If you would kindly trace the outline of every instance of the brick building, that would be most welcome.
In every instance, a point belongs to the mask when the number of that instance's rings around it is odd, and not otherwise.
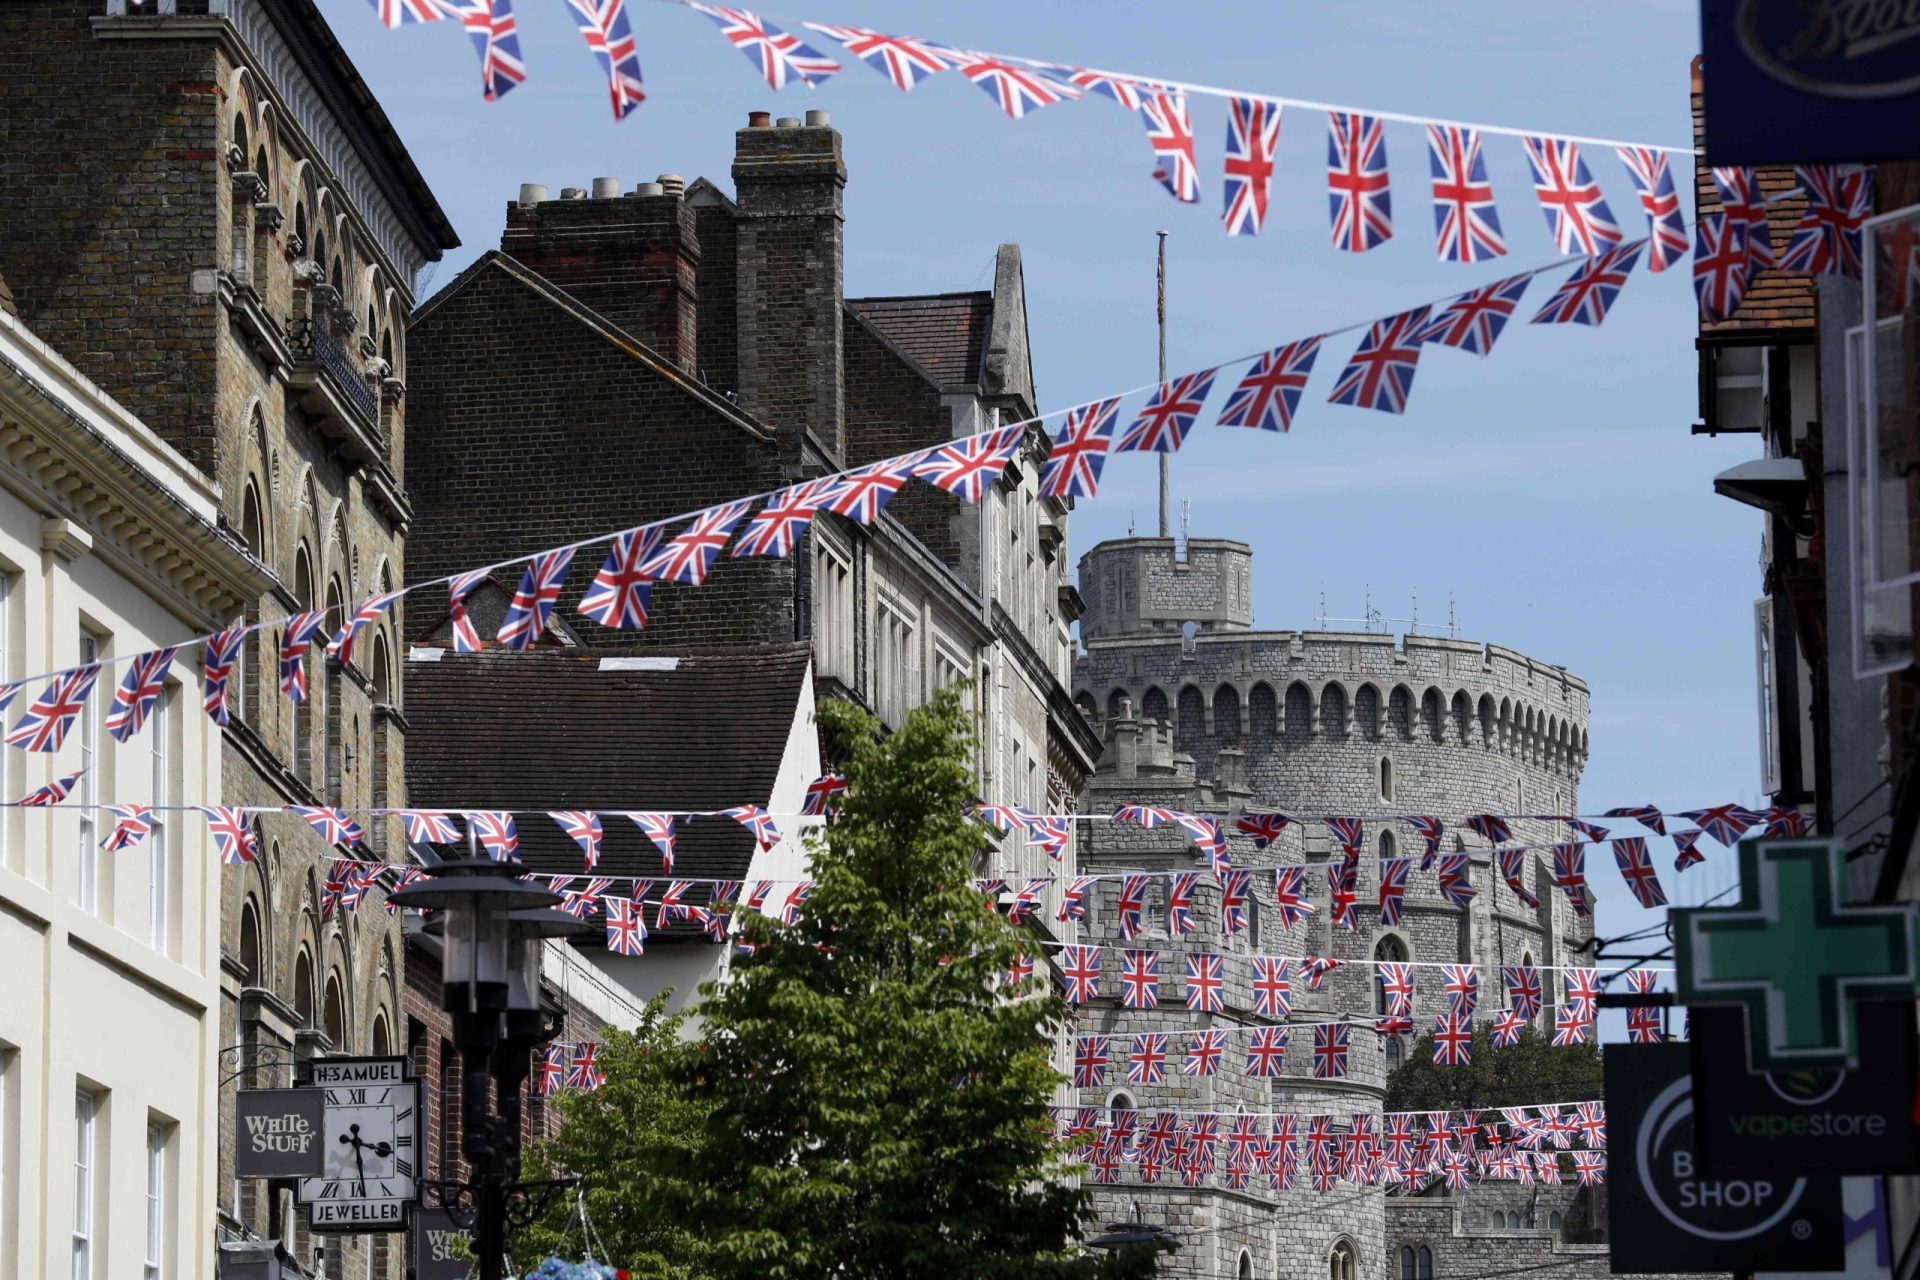
[[[0,6],[0,167],[11,195],[0,208],[0,266],[28,323],[216,484],[221,521],[273,575],[273,585],[243,610],[250,619],[350,601],[404,581],[405,326],[419,270],[457,242],[448,222],[312,0],[31,0]],[[221,1040],[220,1079],[247,1065],[250,1084],[284,1081],[291,1056],[399,1050],[399,925],[379,908],[322,920],[319,882],[331,851],[296,817],[261,822],[262,861],[221,875]],[[399,618],[390,616],[365,634],[345,665],[308,655],[312,699],[296,707],[275,689],[274,632],[249,645],[221,750],[227,804],[402,804],[404,727],[393,666]],[[218,1192],[223,1233],[264,1231],[269,1207],[229,1176],[231,1083],[223,1103]],[[327,1274],[398,1276],[400,1252],[387,1237],[354,1237],[328,1253]],[[293,1241],[304,1267],[315,1267],[312,1239]],[[374,853],[396,847],[382,824],[374,825]],[[49,110],[49,103],[72,103],[83,85],[86,109]]]

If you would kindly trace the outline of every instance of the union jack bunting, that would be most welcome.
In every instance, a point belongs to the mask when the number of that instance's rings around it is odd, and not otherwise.
[[[115,852],[137,846],[151,831],[151,810],[148,806],[136,804],[107,805],[105,810],[116,818],[114,827],[100,846],[103,851]]]
[[[1041,71],[1050,78],[1107,97],[1130,111],[1138,111],[1147,95],[1164,90],[1164,86],[1110,73],[1061,64],[1042,64]]]
[[[1608,311],[1624,285],[1647,241],[1643,238],[1610,248],[1583,263],[1560,287],[1533,318],[1532,323],[1575,323],[1597,326],[1603,322]]]
[[[1428,137],[1437,247],[1441,261],[1473,262],[1501,256],[1507,252],[1476,129],[1429,124]]]
[[[544,631],[560,592],[574,555],[574,549],[563,548],[543,553],[529,560],[518,588],[513,597],[496,638],[502,647],[512,650],[530,649]]]
[[[449,585],[449,604],[448,623],[455,653],[477,653],[484,645],[465,607],[466,597],[490,576],[487,570],[476,570],[451,578]]]
[[[1586,1043],[1591,1026],[1591,1019],[1580,1017],[1574,1007],[1563,1005],[1556,1009],[1553,1042],[1555,1048]]]
[[[1092,498],[1096,494],[1100,477],[1113,442],[1120,397],[1076,407],[1066,414],[1043,471],[1039,485],[1042,496]]]
[[[1322,339],[1316,336],[1275,348],[1256,359],[1225,404],[1217,425],[1227,427],[1242,427],[1284,432],[1288,430],[1311,373]]]
[[[1586,842],[1595,843],[1607,840],[1610,829],[1571,816],[1560,818]]]
[[[454,843],[462,838],[457,824],[451,815],[445,812],[425,810],[399,810],[406,827],[406,838],[410,845]]]
[[[1291,1009],[1290,961],[1284,958],[1269,956],[1254,956],[1252,960],[1252,984],[1255,1012],[1258,1016],[1280,1020],[1290,1015]]]
[[[1306,896],[1304,886],[1305,866],[1294,865],[1275,868],[1275,900],[1283,931],[1287,931],[1312,914],[1315,909]]]
[[[459,20],[469,37],[481,62],[484,100],[493,101],[526,79],[511,0],[437,0],[448,16]]]
[[[1346,962],[1339,959],[1328,957],[1308,956],[1302,958],[1300,969],[1301,976],[1306,982],[1309,990],[1318,992],[1325,977]]]
[[[1224,165],[1225,183],[1223,220],[1228,235],[1257,235],[1261,229],[1267,208],[1282,113],[1281,104],[1264,99],[1235,97],[1230,101]]]
[[[92,663],[62,673],[52,678],[36,701],[30,706],[5,739],[7,744],[32,752],[58,751],[73,723],[84,710],[89,695],[101,670],[101,663]]]
[[[1759,816],[1737,804],[1727,804],[1711,808],[1679,813],[1679,817],[1695,822],[1708,835],[1725,847],[1732,848],[1746,831],[1758,821]]]
[[[1511,1048],[1520,1041],[1527,1019],[1516,1009],[1510,1008],[1496,1013],[1490,1031],[1491,1044],[1494,1049]]]
[[[956,51],[949,56],[960,73],[990,96],[1011,119],[1019,119],[1029,112],[1061,101],[1077,99],[1084,95],[1080,88],[1045,76],[1032,68],[1003,62],[987,54]]]
[[[1533,273],[1529,272],[1479,288],[1462,295],[1433,313],[1432,319],[1414,336],[1422,344],[1438,343],[1481,356],[1488,354],[1533,278]]]
[[[1729,223],[1742,229],[1747,252],[1748,270],[1745,277],[1750,281],[1761,271],[1774,268],[1776,264],[1766,201],[1759,191],[1754,170],[1750,168],[1714,168],[1712,172],[1725,217]]]
[[[1031,954],[1015,954],[1010,963],[1005,978],[1006,985],[1017,986],[1032,979],[1035,971],[1035,959]]]
[[[1167,1033],[1144,1033],[1133,1035],[1128,1062],[1128,1082],[1135,1084],[1158,1084],[1162,1082],[1167,1056]]]
[[[779,916],[780,921],[783,925],[792,926],[798,923],[802,908],[813,890],[813,882],[805,881],[797,884],[789,891],[782,904]]]
[[[1157,951],[1128,949],[1121,952],[1122,961],[1121,976],[1123,1007],[1131,1009],[1152,1009],[1157,1007],[1159,972],[1159,955]]]
[[[1225,1047],[1226,1034],[1225,1030],[1206,1030],[1190,1034],[1183,1070],[1183,1074],[1192,1077],[1209,1078],[1215,1076]]]
[[[379,868],[371,866],[364,867],[349,857],[332,860],[322,888],[322,919],[330,918],[338,909],[350,912],[357,910],[371,881],[379,875]]]
[[[1210,868],[1218,880],[1229,867],[1224,834],[1216,820],[1210,818],[1175,812],[1174,821],[1188,832],[1197,847],[1207,859]]]
[[[721,810],[719,816],[733,818],[753,833],[759,849],[762,853],[774,847],[781,839],[780,833],[770,817],[757,805],[748,804]]]
[[[390,29],[397,29],[403,25],[440,20],[442,14],[435,0],[369,0],[383,24]]]
[[[1071,945],[1063,948],[1061,955],[1061,969],[1066,989],[1066,999],[1072,1004],[1084,1004],[1097,998],[1101,964],[1101,947],[1085,945]]]
[[[707,15],[719,26],[723,34],[759,71],[771,89],[777,90],[797,81],[811,88],[837,72],[841,66],[752,11],[689,1],[688,6]]]
[[[1541,904],[1539,899],[1526,885],[1524,878],[1528,865],[1527,850],[1521,847],[1500,848],[1496,851],[1499,870],[1504,881],[1519,900],[1531,909],[1538,909]]]
[[[1084,920],[1086,917],[1084,896],[1088,888],[1095,882],[1095,878],[1090,876],[1073,879],[1063,891],[1061,905],[1057,918],[1063,922]]]
[[[404,591],[390,591],[375,595],[362,602],[329,639],[324,651],[343,665],[351,662],[355,643],[359,635],[388,608],[404,595]]]
[[[1649,271],[1658,273],[1672,265],[1686,254],[1690,242],[1674,182],[1669,169],[1667,153],[1658,149],[1622,146],[1616,152],[1632,179],[1649,226]]]
[[[1494,844],[1500,844],[1512,841],[1514,837],[1509,823],[1504,817],[1490,814],[1469,815],[1464,821],[1469,829]]]
[[[363,842],[365,833],[363,828],[342,809],[326,807],[289,805],[286,810],[300,817],[328,844],[351,848]]]
[[[1330,895],[1329,924],[1334,928],[1357,929],[1357,909],[1358,866],[1355,860],[1343,860],[1336,864],[1329,864],[1327,871]]]
[[[1590,1021],[1594,1017],[1598,998],[1598,970],[1593,968],[1569,968],[1563,971],[1566,1004],[1572,1008],[1583,1018]]]
[[[1292,820],[1286,816],[1278,813],[1261,813],[1241,816],[1235,820],[1235,830],[1248,836],[1256,850],[1264,850],[1280,836]]]
[[[628,956],[644,955],[644,943],[648,935],[644,920],[643,904],[628,898],[614,897],[605,902],[606,945],[610,953]]]
[[[36,789],[16,803],[21,807],[45,807],[55,805],[64,800],[86,770],[82,769],[71,774],[58,778]]]
[[[819,477],[784,489],[768,499],[741,531],[731,553],[734,557],[753,556],[784,557],[792,552],[799,539],[816,516],[835,482],[832,477]]]
[[[1189,953],[1186,957],[1186,1003],[1189,1010],[1197,1012],[1218,1013],[1224,1010],[1224,990],[1223,957],[1216,954]]]
[[[1440,1014],[1433,1032],[1434,1053],[1432,1061],[1437,1065],[1471,1065],[1472,1024],[1470,1015],[1461,1013],[1457,1008],[1449,1007]]]
[[[712,507],[701,513],[678,535],[641,566],[640,572],[658,580],[697,586],[702,584],[733,529],[746,514],[752,505],[750,500],[741,500]]]
[[[1383,926],[1392,926],[1401,922],[1403,902],[1412,863],[1412,858],[1392,858],[1380,863],[1378,897],[1379,923]]]
[[[616,121],[623,119],[645,100],[646,95],[636,46],[623,0],[568,0],[583,38],[608,77],[611,107]]]
[[[676,921],[693,918],[693,913],[699,909],[691,907],[684,899],[692,887],[692,881],[673,880],[665,887],[657,904],[656,919],[659,927],[664,929]],[[574,895],[568,894],[569,901],[562,909],[571,906]]]
[[[1477,892],[1470,880],[1470,855],[1460,852],[1441,856],[1436,859],[1438,889],[1444,899],[1457,906],[1467,906],[1476,898]]]
[[[1350,1027],[1344,1023],[1324,1023],[1313,1026],[1314,1038],[1312,1072],[1315,1079],[1343,1079],[1347,1075]]]
[[[572,1056],[568,1066],[566,1084],[568,1088],[588,1091],[595,1090],[605,1083],[605,1076],[596,1066],[597,1053],[600,1047],[599,1041],[576,1041],[572,1047]]]
[[[1051,877],[1037,877],[1027,881],[1015,896],[1008,909],[1008,920],[1010,924],[1021,925],[1026,923],[1039,896],[1050,882]]]
[[[1218,369],[1209,369],[1183,375],[1159,386],[1111,451],[1115,453],[1137,451],[1170,453],[1178,450],[1202,410]]]
[[[1542,1006],[1543,992],[1539,974],[1534,965],[1524,963],[1501,966],[1501,972],[1508,996],[1509,1008],[1518,1013],[1523,1020],[1530,1020],[1537,1015]]]
[[[198,806],[209,819],[209,832],[213,837],[222,863],[229,865],[256,861],[258,854],[257,842],[249,815],[243,807],[216,806]]]
[[[935,42],[917,37],[894,36],[863,28],[810,22],[804,25],[842,44],[848,52],[882,73],[900,90],[909,91],[922,80],[948,68],[945,49]]]
[[[1179,202],[1192,203],[1199,201],[1199,180],[1187,96],[1170,90],[1144,95],[1140,111],[1156,161],[1154,176]]]
[[[546,1045],[539,1070],[539,1090],[542,1096],[551,1096],[557,1093],[564,1084],[566,1066],[571,1056],[572,1043],[555,1040]]]
[[[1373,322],[1335,386],[1328,402],[1398,414],[1404,412],[1417,368],[1421,346],[1418,335],[1428,320],[1430,308],[1424,306]]]
[[[1649,909],[1667,904],[1667,897],[1661,885],[1644,837],[1630,837],[1612,841],[1611,845],[1620,873],[1640,905]]]
[[[131,661],[126,675],[117,689],[105,723],[106,730],[116,741],[125,742],[140,729],[165,689],[165,676],[178,650],[175,646],[139,654]]]
[[[226,700],[227,685],[248,636],[247,628],[233,628],[208,637],[203,658],[203,710],[217,725],[226,726],[229,722]],[[0,699],[0,710],[4,710],[19,686],[10,686]]]
[[[1597,1151],[1577,1151],[1572,1154],[1578,1184],[1583,1187],[1599,1185],[1605,1181],[1604,1154]]]
[[[1389,1013],[1396,1015],[1406,1015],[1412,1012],[1415,990],[1413,968],[1409,962],[1378,962],[1377,967],[1382,1002]]]
[[[1125,940],[1132,940],[1138,936],[1142,924],[1149,877],[1143,873],[1123,876],[1116,904],[1116,914],[1120,935]]]
[[[885,459],[843,474],[833,481],[821,498],[822,507],[862,525],[870,524],[877,519],[893,496],[904,486],[910,475],[912,459]]]
[[[1596,1102],[1583,1102],[1576,1105],[1576,1126],[1587,1146],[1596,1149],[1604,1148],[1606,1140],[1606,1122],[1603,1104]]]
[[[992,805],[980,804],[975,806],[974,813],[1003,834],[1017,828],[1025,829],[1035,815],[1018,805]]]
[[[1807,817],[1803,810],[1793,805],[1776,805],[1759,812],[1759,820],[1765,825],[1762,834],[1765,838],[1802,836],[1808,832]]]
[[[1554,883],[1563,889],[1576,915],[1584,918],[1590,911],[1584,873],[1585,845],[1576,842],[1552,845],[1554,864]]]
[[[613,539],[604,562],[577,606],[577,613],[604,627],[626,629],[644,628],[648,620],[653,578],[642,568],[657,552],[663,533],[657,525],[624,531]]]
[[[1383,124],[1378,118],[1356,113],[1329,113],[1328,164],[1329,202],[1333,245],[1337,248],[1354,253],[1369,251],[1392,237],[1391,201]]]
[[[1624,238],[1600,189],[1591,176],[1573,141],[1528,135],[1524,141],[1536,191],[1550,231],[1561,253],[1594,256]]]
[[[513,813],[503,811],[475,811],[466,813],[469,829],[490,858],[495,861],[506,861],[516,857],[519,839]]]
[[[1402,819],[1413,827],[1424,843],[1420,866],[1423,871],[1430,869],[1434,859],[1439,853],[1445,829],[1441,820],[1436,817],[1412,815]]]
[[[1660,1019],[1660,1009],[1635,1007],[1627,1009],[1627,1027],[1630,1044],[1654,1044],[1664,1042]]]
[[[1002,474],[1026,431],[1025,425],[1010,425],[956,440],[928,451],[921,460],[910,468],[910,475],[924,480],[968,503],[977,503]]]
[[[1227,869],[1221,877],[1221,919],[1222,931],[1227,934],[1239,933],[1246,928],[1248,920],[1248,905],[1252,872],[1245,870]]]
[[[1651,806],[1610,808],[1603,816],[1629,818],[1638,821],[1656,834],[1665,835],[1664,816],[1660,810]]]
[[[1861,253],[1862,225],[1873,209],[1873,172],[1864,169],[1843,175],[1835,165],[1796,165],[1795,174],[1807,200],[1803,214],[1794,228],[1780,262],[1781,270],[1858,277],[1862,274]]]
[[[1478,971],[1476,966],[1469,964],[1447,964],[1442,966],[1443,988],[1451,1007],[1470,1017],[1477,1009],[1478,989]]]
[[[1340,847],[1345,857],[1349,859],[1357,859],[1362,856],[1365,841],[1363,819],[1350,817],[1327,817],[1323,820],[1329,834]]]
[[[1683,872],[1691,866],[1705,861],[1705,854],[1697,848],[1697,841],[1704,832],[1697,830],[1673,832],[1676,854],[1674,865],[1676,873]]]
[[[548,814],[568,837],[574,840],[582,850],[585,870],[591,873],[597,866],[604,833],[602,821],[597,813],[589,811],[553,811]]]
[[[291,700],[297,703],[306,701],[308,693],[305,654],[327,618],[325,609],[296,614],[287,619],[278,653],[279,690]]]
[[[836,809],[848,786],[846,777],[841,774],[830,772],[815,779],[808,786],[802,810],[803,816],[826,816]]]

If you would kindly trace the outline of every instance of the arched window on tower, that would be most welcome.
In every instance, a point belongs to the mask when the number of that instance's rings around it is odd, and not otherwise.
[[[328,975],[323,1011],[323,1027],[333,1051],[338,1053],[346,1051],[346,1023],[343,992],[339,977],[336,973]]]
[[[1394,784],[1391,760],[1383,756],[1378,763],[1378,784],[1380,799],[1390,802],[1394,799]]]
[[[239,681],[229,681],[229,698],[233,709],[243,720],[248,719],[256,701],[266,696],[260,687],[262,646],[270,642],[264,633],[245,637],[243,644],[242,672]],[[244,490],[241,517],[241,535],[244,546],[254,559],[265,562],[264,528],[258,490],[250,481]],[[244,621],[249,624],[259,622],[258,600],[249,600],[244,611]],[[257,425],[259,415],[256,408],[254,417]]]
[[[324,668],[323,738],[320,747],[323,769],[324,795],[330,805],[344,804],[344,759],[348,746],[345,733],[343,664],[334,656],[324,655],[319,658]],[[343,597],[339,582],[335,580],[329,585],[326,600],[330,625],[338,625],[346,617],[342,611]]]
[[[294,704],[294,767],[297,776],[306,781],[312,780],[313,758],[314,713],[311,684],[307,698]],[[314,583],[307,551],[304,547],[296,554],[294,589],[299,608],[303,611],[315,608]]]
[[[294,1005],[298,1026],[303,1029],[314,1027],[315,999],[311,958],[306,950],[302,949],[295,960]]]
[[[250,899],[243,905],[240,924],[239,951],[238,955],[243,977],[243,985],[247,987],[262,987],[260,934],[258,916],[254,903]]]
[[[1237,1274],[1238,1280],[1253,1280],[1254,1271],[1250,1252],[1243,1250],[1240,1255],[1238,1263]]]
[[[1359,1273],[1357,1251],[1352,1242],[1343,1238],[1335,1243],[1328,1256],[1328,1280],[1358,1280]]]

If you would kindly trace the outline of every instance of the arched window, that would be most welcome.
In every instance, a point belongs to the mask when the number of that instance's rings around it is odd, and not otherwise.
[[[1250,1252],[1243,1250],[1240,1254],[1237,1271],[1238,1280],[1253,1280],[1253,1265]]]
[[[1549,1227],[1553,1232],[1558,1233],[1563,1230],[1564,1222],[1564,1218],[1561,1212],[1556,1210],[1550,1213],[1549,1218]]]
[[[1263,948],[1262,923],[1260,903],[1256,894],[1249,891],[1247,905],[1247,923],[1250,950],[1258,954]]]
[[[319,660],[324,664],[325,682],[322,716],[323,732],[320,753],[323,764],[324,794],[333,805],[344,805],[344,758],[347,748],[344,726],[344,680],[342,663],[332,656],[324,656]],[[329,626],[335,626],[344,621],[343,594],[339,581],[335,579],[329,585],[326,598]]]
[[[1433,1258],[1430,1249],[1425,1246],[1420,1246],[1415,1254],[1416,1269],[1415,1280],[1433,1280]]]
[[[346,1047],[346,1024],[343,993],[338,974],[329,974],[326,984],[323,1013],[323,1028],[334,1052],[343,1052]]]
[[[1373,959],[1377,962],[1405,962],[1410,958],[1405,944],[1396,935],[1388,935],[1380,938],[1375,947]],[[1383,972],[1376,963],[1375,975],[1376,1014],[1387,1015],[1389,1002]]]
[[[1147,690],[1142,699],[1141,711],[1144,718],[1163,722],[1169,719],[1167,698],[1164,692],[1155,686]]]
[[[1393,779],[1391,760],[1383,756],[1378,762],[1378,786],[1380,799],[1391,802],[1394,798]]]
[[[243,646],[243,667],[241,679],[228,685],[233,708],[242,719],[247,719],[257,698],[265,706],[267,695],[260,687],[262,646],[270,642],[264,633],[246,637]],[[241,519],[241,538],[248,552],[257,560],[265,562],[266,554],[260,499],[256,486],[249,480],[243,495]],[[258,601],[249,601],[244,614],[246,623],[256,623],[259,619]],[[257,425],[259,416],[256,409],[254,417]]]
[[[1108,1111],[1134,1110],[1135,1103],[1131,1096],[1123,1091],[1116,1091],[1107,1102]]]
[[[242,907],[239,942],[239,960],[243,974],[243,985],[250,987],[262,987],[259,923],[254,904],[250,898]]]
[[[311,685],[308,697],[294,705],[294,765],[296,774],[304,780],[311,781],[313,764],[314,711]],[[315,606],[315,592],[310,560],[303,546],[295,555],[294,591],[301,610],[312,610]]]
[[[388,777],[387,736],[389,726],[378,708],[391,706],[390,669],[386,639],[384,633],[375,635],[372,665],[373,698],[376,706],[371,732],[368,769],[371,776],[370,803],[374,809],[384,809],[390,804],[390,790]],[[368,824],[369,842],[374,853],[383,853],[387,845],[387,828],[393,819],[384,815],[372,815]]]
[[[314,984],[311,959],[306,950],[302,949],[296,958],[294,990],[294,1004],[297,1022],[302,1029],[314,1026],[315,1010]]]
[[[1116,688],[1109,693],[1106,705],[1107,709],[1106,713],[1107,719],[1111,722],[1121,720],[1126,707],[1127,696],[1124,690]]]
[[[390,1055],[390,1038],[384,1010],[376,1014],[371,1031],[370,1042],[370,1054],[375,1057],[385,1057]]]
[[[1414,1249],[1410,1246],[1404,1246],[1400,1249],[1399,1258],[1399,1270],[1400,1280],[1415,1280],[1416,1257]]]
[[[1335,1243],[1328,1256],[1328,1280],[1357,1280],[1359,1275],[1357,1251],[1351,1240],[1341,1239]]]

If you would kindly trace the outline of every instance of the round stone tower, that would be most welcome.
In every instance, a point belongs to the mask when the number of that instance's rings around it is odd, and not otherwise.
[[[1336,853],[1319,821],[1296,823],[1265,852],[1235,835],[1229,845],[1235,866],[1306,862],[1314,914],[1292,930],[1281,930],[1270,876],[1256,876],[1247,928],[1223,934],[1214,878],[1202,874],[1192,934],[1168,936],[1163,881],[1156,879],[1142,935],[1122,941],[1114,923],[1115,881],[1102,881],[1079,940],[1107,947],[1100,1001],[1082,1008],[1078,1032],[1112,1035],[1109,1087],[1079,1090],[1081,1104],[1190,1111],[1284,1111],[1336,1120],[1380,1110],[1386,1075],[1410,1047],[1411,1037],[1379,1036],[1367,1022],[1382,1008],[1372,964],[1338,967],[1312,992],[1295,972],[1292,1029],[1281,1078],[1252,1078],[1245,1069],[1248,1035],[1260,1024],[1251,993],[1251,957],[1261,955],[1479,964],[1481,1018],[1504,1005],[1499,964],[1576,965],[1591,929],[1551,887],[1544,858],[1529,858],[1530,909],[1494,871],[1484,842],[1458,824],[1467,813],[1576,815],[1579,776],[1587,756],[1588,688],[1575,675],[1504,648],[1435,636],[1252,629],[1249,546],[1228,540],[1191,539],[1182,557],[1172,539],[1134,538],[1098,544],[1080,560],[1083,654],[1074,661],[1073,695],[1106,740],[1085,811],[1138,802],[1213,816],[1268,809],[1309,817],[1365,815],[1366,858],[1360,865],[1358,928],[1331,930],[1325,865]],[[1101,1215],[1161,1222],[1192,1243],[1166,1259],[1165,1275],[1199,1277],[1340,1275],[1334,1259],[1349,1254],[1357,1277],[1389,1273],[1386,1196],[1345,1183],[1326,1196],[1311,1190],[1303,1161],[1297,1189],[1275,1193],[1260,1174],[1235,1190],[1218,1173],[1190,1187],[1175,1172],[1143,1186],[1134,1168],[1094,1192]],[[1469,875],[1478,894],[1466,909],[1441,899],[1433,873],[1413,872],[1398,925],[1379,925],[1376,858],[1421,854],[1423,843],[1398,815],[1434,815],[1448,821],[1444,848],[1474,852]],[[1079,853],[1082,874],[1200,867],[1184,831],[1093,821]],[[1128,1050],[1134,1032],[1227,1028],[1226,1060],[1212,1080],[1178,1075],[1182,1034],[1169,1035],[1169,1071],[1159,1086],[1126,1084]],[[1119,949],[1161,950],[1161,1006],[1152,1012],[1119,1008]],[[1222,955],[1228,1001],[1223,1014],[1189,1013],[1184,1005],[1185,951]],[[1354,1018],[1345,1078],[1313,1079],[1313,1021]],[[1445,1001],[1438,969],[1416,968],[1415,1032],[1430,1029]],[[1516,841],[1537,845],[1571,838],[1562,822],[1514,822]],[[1562,992],[1556,975],[1544,974],[1547,1026]]]

